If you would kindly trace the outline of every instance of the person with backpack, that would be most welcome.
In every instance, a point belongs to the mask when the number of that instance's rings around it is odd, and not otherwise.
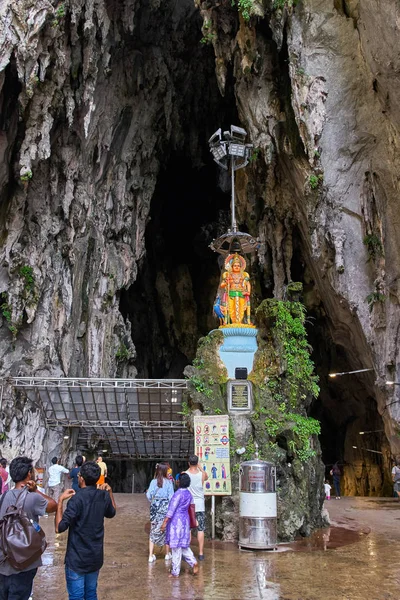
[[[394,485],[394,492],[399,499],[400,497],[400,459],[396,459],[395,464],[392,470],[392,478]]]
[[[68,539],[65,560],[65,572],[67,588],[70,600],[97,600],[97,584],[99,572],[103,564],[104,530],[104,518],[113,518],[116,513],[116,506],[111,488],[107,483],[97,486],[97,482],[101,473],[99,465],[92,461],[87,461],[81,467],[78,476],[80,490],[78,494],[72,489],[65,490],[59,498],[55,521],[55,533],[61,533],[69,529]],[[63,514],[63,501],[68,499],[69,501]]]
[[[10,466],[10,477],[15,484],[15,488],[4,493],[0,500],[0,600],[28,600],[31,594],[32,585],[39,566],[41,566],[41,555],[46,546],[44,535],[38,523],[39,517],[47,513],[55,513],[57,508],[56,502],[48,496],[37,491],[37,486],[34,479],[34,470],[32,458],[24,457],[17,457],[12,460]],[[26,541],[31,540],[31,547]],[[28,530],[31,525],[32,530]],[[37,535],[39,531],[42,535]]]

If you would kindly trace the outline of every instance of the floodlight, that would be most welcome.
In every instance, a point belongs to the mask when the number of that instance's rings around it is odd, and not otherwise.
[[[221,142],[217,145],[215,145],[211,147],[211,152],[214,158],[214,160],[219,161],[224,158],[227,154],[226,143],[222,142]]]
[[[235,143],[231,142],[229,145],[229,155],[232,156],[241,157],[245,157],[246,153],[246,147],[242,144]]]
[[[247,135],[247,134],[246,130],[237,126],[231,125],[231,136],[234,138],[244,141]]]
[[[210,145],[213,144],[218,144],[221,140],[221,128],[219,128],[210,138],[208,142]]]
[[[222,131],[220,127],[209,139],[210,150],[215,161],[219,166],[225,170],[231,169],[231,232],[237,233],[237,225],[235,215],[235,182],[234,173],[248,164],[249,160],[251,144],[245,144],[247,133],[243,128],[231,125],[229,131]]]
[[[70,438],[68,437],[70,436],[66,435],[62,438],[66,440]]]

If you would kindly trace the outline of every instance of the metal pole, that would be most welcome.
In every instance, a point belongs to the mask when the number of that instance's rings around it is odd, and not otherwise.
[[[235,188],[234,167],[234,157],[232,157],[231,160],[231,186],[232,190],[231,207],[232,222],[231,224],[233,233],[237,231],[237,227],[235,215]]]
[[[134,481],[135,477],[133,472],[132,477],[132,495],[134,492]]]
[[[215,497],[213,494],[211,497],[211,511],[212,521],[211,538],[214,539],[215,539]]]

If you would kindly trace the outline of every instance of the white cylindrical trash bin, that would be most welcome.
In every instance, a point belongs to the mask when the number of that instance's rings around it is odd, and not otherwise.
[[[274,464],[256,459],[240,464],[240,479],[239,483],[240,497],[239,540],[239,547],[254,549],[275,549],[277,542],[277,506],[276,483],[276,468]]]

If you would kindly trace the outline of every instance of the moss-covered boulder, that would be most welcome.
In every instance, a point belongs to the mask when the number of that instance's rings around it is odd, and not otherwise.
[[[240,462],[254,458],[257,443],[260,459],[273,462],[277,467],[278,517],[278,536],[281,541],[292,540],[297,534],[308,535],[315,528],[324,525],[322,514],[324,469],[320,457],[318,434],[320,430],[319,422],[309,417],[307,411],[313,398],[319,394],[318,380],[315,375],[305,328],[305,308],[296,298],[301,292],[301,284],[293,283],[286,291],[287,300],[268,299],[262,302],[255,313],[256,324],[258,328],[258,347],[249,379],[253,385],[254,411],[248,415],[230,415],[231,472],[232,476],[232,497],[217,501],[217,531],[223,539],[234,539],[238,533],[238,474]],[[192,408],[210,414],[227,413],[226,383],[228,374],[219,357],[219,348],[223,342],[222,332],[216,331],[201,339],[194,366],[186,369],[192,397]],[[244,453],[239,454],[235,451],[244,447]]]
[[[199,340],[196,357],[192,364],[185,368],[184,374],[188,381],[192,409],[199,409],[205,414],[221,414],[226,411],[226,384],[228,377],[226,368],[219,356],[219,349],[223,342],[223,335],[221,331],[215,330]]]

